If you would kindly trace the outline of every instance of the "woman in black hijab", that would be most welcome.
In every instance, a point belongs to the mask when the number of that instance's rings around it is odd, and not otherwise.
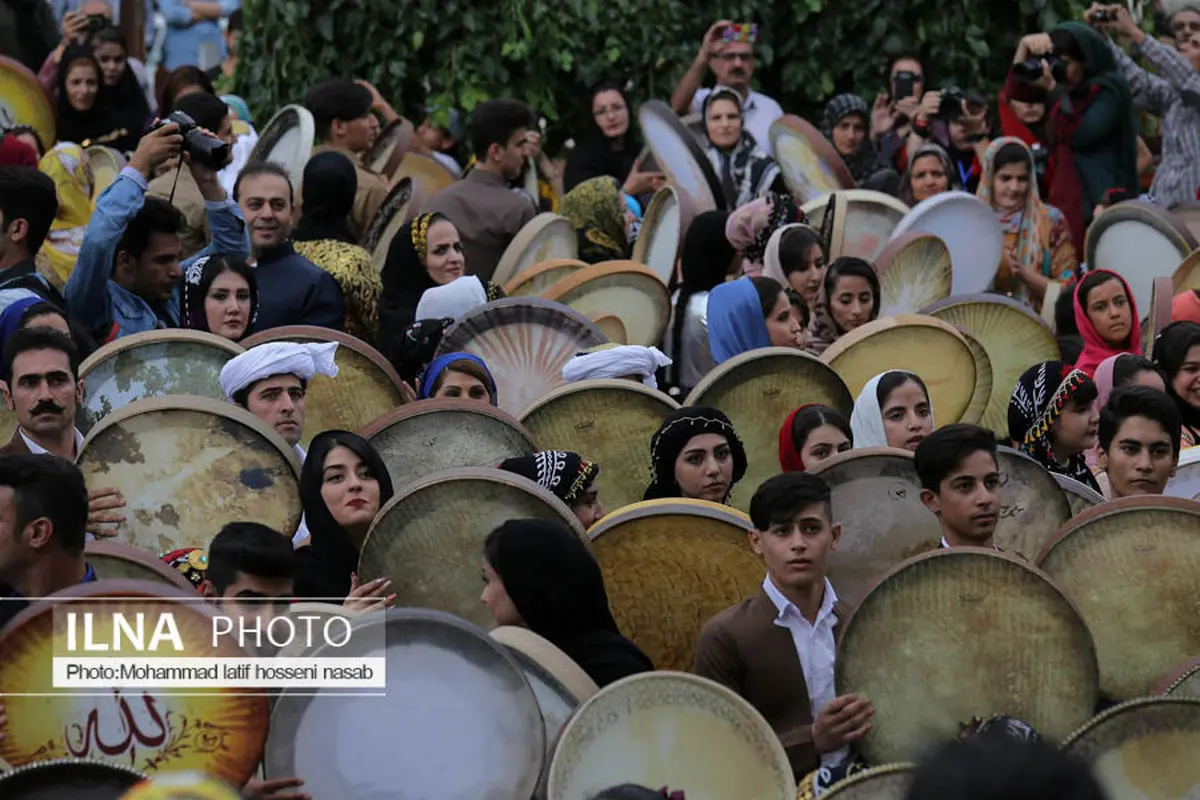
[[[101,68],[89,45],[71,44],[63,53],[57,77],[58,99],[57,134],[59,142],[72,142],[84,147],[94,144],[101,144],[123,152],[134,149],[141,131],[120,127],[112,113],[108,89],[103,82]]]
[[[580,130],[585,131],[570,156],[565,169],[564,192],[568,192],[579,184],[596,177],[607,176],[615,178],[623,187],[626,193],[636,196],[648,194],[653,191],[650,173],[635,173],[634,168],[642,147],[633,118],[632,110],[619,86],[615,83],[606,81],[598,85],[589,93],[586,108],[581,112]]]
[[[109,26],[99,30],[91,37],[90,44],[101,69],[103,88],[103,102],[113,124],[118,128],[128,130],[134,138],[132,148],[117,147],[116,149],[135,149],[137,138],[146,127],[151,117],[151,111],[147,97],[129,63],[128,52],[123,35],[117,27]]]
[[[727,416],[717,409],[703,406],[685,406],[668,415],[651,439],[652,482],[644,494],[644,500],[680,497],[725,503],[737,482],[745,475],[748,461],[745,449]]]
[[[490,533],[484,543],[484,573],[486,584],[480,600],[488,607],[498,625],[521,625],[546,639],[575,661],[601,688],[628,675],[654,670],[653,664],[643,652],[621,634],[611,614],[601,570],[585,544],[562,523],[536,519],[510,520]]]
[[[1155,361],[1166,375],[1166,390],[1178,407],[1183,421],[1182,448],[1200,445],[1200,404],[1195,401],[1197,394],[1194,389],[1200,377],[1200,324],[1188,321],[1176,321],[1163,328],[1155,342],[1153,350]]]
[[[385,464],[377,452],[365,439],[352,432],[334,430],[321,433],[310,444],[301,474],[300,487],[302,504],[310,540],[296,550],[300,566],[296,584],[297,597],[330,598],[345,598],[352,589],[352,576],[356,571],[361,547],[371,523],[382,507],[393,495],[393,486]]]
[[[689,225],[681,248],[680,265],[681,278],[674,288],[672,316],[667,328],[668,334],[664,342],[667,355],[674,360],[669,367],[667,382],[673,394],[683,396],[714,366],[707,334],[707,300],[709,292],[724,281],[732,270],[735,252],[725,233],[729,212],[714,210],[701,213]]]

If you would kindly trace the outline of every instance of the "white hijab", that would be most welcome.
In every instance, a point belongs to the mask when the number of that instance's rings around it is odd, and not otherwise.
[[[487,291],[477,276],[462,276],[447,284],[429,288],[423,292],[417,305],[415,316],[416,320],[451,318],[457,320],[479,307],[487,303]]]
[[[856,399],[850,421],[854,445],[854,449],[888,446],[887,435],[883,424],[882,411],[878,398],[878,387],[881,380],[891,372],[906,372],[902,370],[888,370],[871,378]],[[932,416],[930,422],[933,426]]]

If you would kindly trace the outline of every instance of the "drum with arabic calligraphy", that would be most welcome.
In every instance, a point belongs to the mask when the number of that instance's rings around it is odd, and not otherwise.
[[[144,782],[144,775],[133,769],[102,762],[83,759],[64,758],[37,762],[0,774],[0,796],[8,800],[124,800],[126,790]]]
[[[216,688],[201,694],[177,694],[164,689],[113,688],[73,690],[53,689],[53,659],[56,651],[65,652],[68,632],[53,611],[61,602],[86,603],[86,610],[97,612],[112,606],[96,602],[94,598],[120,598],[120,610],[127,615],[142,613],[157,620],[162,610],[171,610],[184,656],[200,658],[243,657],[247,654],[228,641],[211,646],[213,609],[190,593],[157,583],[103,580],[76,586],[34,604],[14,618],[0,634],[0,695],[4,695],[6,715],[0,730],[0,757],[15,767],[58,757],[97,759],[148,774],[192,770],[204,771],[240,787],[252,776],[262,756],[266,740],[269,708],[267,696]],[[152,637],[140,654],[166,660],[177,652],[169,642],[158,642]],[[118,649],[109,655],[124,655],[128,641],[102,639]],[[110,619],[96,625],[103,637]]]

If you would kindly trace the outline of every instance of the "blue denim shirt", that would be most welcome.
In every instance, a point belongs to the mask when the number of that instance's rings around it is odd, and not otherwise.
[[[204,69],[211,68],[224,59],[226,54],[222,32],[218,20],[193,21],[193,13],[188,4],[182,0],[159,0],[159,10],[166,22],[167,27],[162,49],[162,66],[169,71],[184,65],[196,65]],[[222,16],[227,17],[241,7],[241,0],[218,0],[221,7]],[[203,45],[209,45],[214,53],[219,52],[220,57],[213,63],[200,64],[200,50]]]
[[[145,178],[135,169],[126,167],[98,199],[64,293],[71,316],[92,332],[105,331],[115,322],[118,337],[166,327],[153,308],[142,298],[111,279],[116,247],[128,224],[142,208],[147,185]],[[231,254],[246,258],[249,252],[249,243],[240,211],[229,199],[221,202],[206,202],[207,217],[212,235],[211,244],[181,265],[183,271],[198,258],[216,253]],[[163,310],[172,325],[180,325],[180,288],[178,284]]]

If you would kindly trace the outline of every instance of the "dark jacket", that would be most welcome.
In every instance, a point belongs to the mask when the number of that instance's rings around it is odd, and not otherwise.
[[[261,254],[255,269],[260,306],[251,333],[277,327],[293,325],[312,325],[343,331],[345,320],[343,295],[335,279],[328,273],[294,251],[290,242]]]

